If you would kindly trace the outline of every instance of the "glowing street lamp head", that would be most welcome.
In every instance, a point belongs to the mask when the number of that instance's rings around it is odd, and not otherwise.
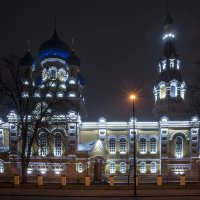
[[[133,94],[131,94],[130,97],[131,100],[135,100],[136,98],[137,97]]]

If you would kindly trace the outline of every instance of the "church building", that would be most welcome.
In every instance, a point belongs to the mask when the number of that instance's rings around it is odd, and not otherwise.
[[[55,179],[61,175],[66,175],[69,182],[83,182],[86,175],[90,176],[92,181],[96,182],[107,181],[110,175],[114,176],[116,182],[122,182],[126,183],[129,177],[133,182],[134,144],[134,134],[136,138],[136,172],[139,179],[150,180],[155,180],[157,175],[162,175],[173,180],[177,179],[181,175],[185,175],[189,178],[195,177],[199,177],[200,171],[200,162],[199,119],[195,116],[188,116],[189,108],[186,101],[187,91],[187,86],[181,75],[182,66],[181,59],[177,53],[174,42],[175,35],[173,29],[173,21],[168,13],[164,21],[164,32],[163,37],[164,49],[162,58],[158,62],[158,80],[152,88],[153,94],[155,99],[153,111],[154,116],[154,120],[146,121],[139,121],[135,118],[125,121],[116,122],[108,121],[103,117],[94,122],[81,121],[85,112],[83,92],[85,81],[80,72],[80,60],[76,55],[74,50],[69,48],[59,37],[56,29],[51,38],[43,43],[39,49],[39,57],[42,70],[41,75],[41,88],[44,87],[45,82],[50,81],[52,89],[47,94],[49,99],[56,97],[55,111],[54,115],[47,119],[48,123],[48,132],[51,133],[51,141],[41,129],[39,135],[39,142],[32,147],[29,165],[27,170],[28,180],[41,174],[45,177]],[[17,115],[14,109],[7,114],[7,121],[0,120],[0,178],[5,179],[9,176],[21,173],[20,150],[20,143],[18,139],[19,131],[15,123],[17,119]],[[33,74],[36,69],[35,62],[28,49],[27,53],[20,61],[21,66],[31,69]],[[29,135],[33,134],[31,128],[27,133],[27,143],[29,140]],[[25,99],[29,93],[25,91],[23,94]],[[34,95],[39,98],[41,94],[36,92]],[[28,85],[28,80],[23,83]]]

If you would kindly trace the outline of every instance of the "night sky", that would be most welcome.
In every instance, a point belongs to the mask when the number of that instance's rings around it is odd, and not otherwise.
[[[164,46],[162,39],[163,27],[163,22],[166,15],[166,0],[160,0],[72,0],[0,0],[0,56],[3,57],[12,54],[23,56],[26,52],[27,40],[29,38],[31,53],[38,62],[38,49],[41,44],[52,36],[54,28],[54,18],[56,15],[57,21],[57,26],[59,37],[71,47],[71,39],[73,35],[75,39],[75,50],[77,54],[81,59],[81,73],[86,80],[86,84],[84,92],[88,117],[85,121],[97,121],[99,117],[103,116],[109,121],[128,121],[131,115],[131,104],[128,100],[127,97],[132,88],[136,90],[139,96],[136,102],[136,115],[139,120],[153,120],[152,112],[154,100],[153,93],[153,86],[157,83],[158,73],[158,61],[162,54]],[[170,14],[174,21],[174,25],[176,34],[175,46],[182,62],[183,72],[183,77],[188,84],[195,79],[195,63],[200,60],[200,0],[174,0],[169,2],[169,8]]]

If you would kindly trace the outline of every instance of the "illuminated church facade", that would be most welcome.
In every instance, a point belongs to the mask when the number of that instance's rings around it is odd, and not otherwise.
[[[200,158],[199,125],[199,121],[198,117],[187,116],[188,108],[186,101],[186,84],[182,78],[181,73],[181,62],[176,52],[173,40],[175,36],[173,32],[173,23],[172,18],[168,14],[164,22],[164,53],[163,58],[159,60],[158,66],[159,78],[153,89],[153,94],[155,98],[155,102],[153,111],[156,121],[138,121],[132,118],[128,121],[120,122],[109,122],[103,116],[96,122],[87,122],[81,121],[81,113],[84,113],[84,99],[82,93],[85,81],[80,74],[80,61],[73,50],[71,51],[67,45],[59,39],[56,31],[54,32],[53,37],[42,44],[39,51],[39,55],[42,68],[42,78],[41,87],[44,82],[48,80],[52,80],[52,88],[55,80],[60,82],[59,88],[61,89],[54,94],[54,90],[48,94],[50,99],[54,95],[57,95],[59,108],[58,114],[54,115],[48,128],[54,137],[49,147],[47,137],[41,131],[40,136],[40,146],[33,149],[27,173],[30,178],[42,173],[45,178],[45,176],[54,178],[65,174],[70,182],[83,181],[85,176],[89,175],[93,181],[98,181],[107,180],[107,176],[114,175],[117,182],[126,182],[128,176],[132,177],[133,173],[134,130],[136,134],[136,153],[137,175],[141,177],[153,178],[159,175],[175,178],[184,173],[187,177],[195,177],[199,176],[200,167],[199,162]],[[7,116],[8,122],[1,121],[0,134],[0,177],[5,178],[9,175],[20,174],[21,166],[19,153],[18,149],[20,144],[12,145],[17,143],[17,127],[13,124],[17,117],[15,111],[11,111]],[[35,64],[33,59],[28,51],[27,55],[22,58],[21,65],[31,67],[34,71]],[[24,92],[24,96],[29,95]],[[61,112],[63,108],[66,112]],[[66,105],[70,100],[70,104]],[[133,131],[133,124],[135,128]]]

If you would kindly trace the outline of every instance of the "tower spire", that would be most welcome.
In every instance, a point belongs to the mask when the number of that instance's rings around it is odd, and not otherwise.
[[[57,30],[57,19],[55,15],[54,20],[54,28],[56,32]]]
[[[30,40],[28,38],[27,43],[27,52],[30,52]]]
[[[172,119],[176,117],[184,118],[187,108],[185,101],[186,85],[182,78],[180,69],[181,69],[180,61],[176,52],[174,41],[175,36],[173,28],[173,21],[169,14],[169,9],[168,0],[166,0],[166,7],[167,13],[166,17],[164,21],[164,32],[163,36],[164,48],[164,53],[162,59],[161,58],[158,65],[159,69],[159,78],[157,83],[154,87],[153,91],[155,98],[155,103],[153,111],[155,118],[159,119],[161,116],[166,116]]]
[[[170,1],[166,0],[166,6],[167,14],[169,14],[169,2]]]

